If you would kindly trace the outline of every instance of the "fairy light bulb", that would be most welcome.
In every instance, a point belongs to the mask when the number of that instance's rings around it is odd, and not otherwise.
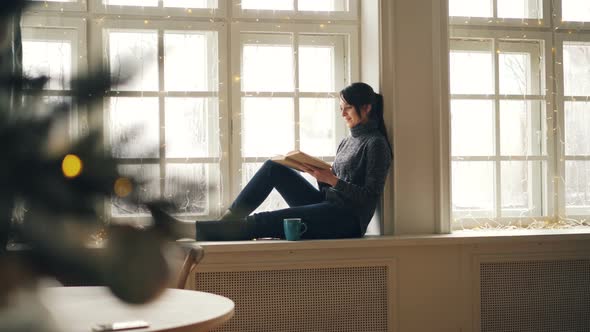
[[[81,159],[76,155],[72,154],[68,154],[63,158],[61,166],[63,175],[67,178],[75,178],[81,174],[83,168],[83,164]]]

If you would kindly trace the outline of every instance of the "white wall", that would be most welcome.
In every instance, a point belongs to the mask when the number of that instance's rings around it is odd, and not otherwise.
[[[448,212],[448,150],[445,150],[445,141],[449,131],[440,130],[449,124],[444,103],[448,97],[446,66],[440,66],[446,59],[447,32],[440,26],[445,26],[446,11],[439,0],[395,0],[381,2],[381,89],[384,95],[386,108],[393,111],[386,120],[392,130],[395,153],[393,176],[388,180],[391,187],[393,181],[394,195],[386,193],[385,202],[390,211],[393,202],[393,215],[386,215],[386,234],[418,234],[448,232]]]

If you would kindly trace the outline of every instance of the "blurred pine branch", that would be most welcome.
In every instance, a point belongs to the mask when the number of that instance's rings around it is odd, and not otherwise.
[[[105,224],[100,221],[102,203],[113,195],[115,182],[123,176],[118,172],[116,162],[102,144],[102,132],[98,129],[92,129],[86,134],[70,142],[53,145],[54,132],[65,135],[59,128],[67,121],[73,105],[85,105],[89,112],[101,108],[89,106],[100,102],[112,85],[121,82],[113,82],[108,72],[97,70],[71,81],[71,103],[46,103],[43,98],[43,88],[48,82],[49,77],[27,77],[22,74],[19,15],[29,2],[21,0],[1,0],[0,8],[0,149],[2,156],[0,167],[0,266],[14,266],[15,262],[7,259],[6,243],[12,235],[27,243],[27,248],[16,263],[24,270],[50,274],[63,273],[75,275],[92,283],[96,282],[109,286],[115,294],[125,301],[137,303],[146,301],[160,293],[167,277],[167,267],[161,252],[162,243],[168,240],[165,224],[157,220],[147,229]],[[105,227],[109,241],[103,250],[88,249],[87,245],[91,235]],[[69,176],[64,169],[65,156],[73,156],[81,162],[78,173]],[[16,202],[23,202],[26,209],[23,219],[15,223],[11,216]],[[136,191],[129,194],[129,201],[138,204],[150,203],[142,200]],[[132,188],[137,188],[142,184],[134,178],[125,176]],[[141,275],[141,283],[133,279],[133,275]],[[172,206],[164,202],[159,202],[159,207]],[[0,304],[5,290],[0,288]]]

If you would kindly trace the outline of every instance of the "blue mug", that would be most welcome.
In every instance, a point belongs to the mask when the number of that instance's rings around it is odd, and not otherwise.
[[[283,220],[284,227],[284,231],[286,240],[293,241],[300,240],[302,234],[306,232],[307,228],[306,224],[301,221],[301,218],[287,218]]]

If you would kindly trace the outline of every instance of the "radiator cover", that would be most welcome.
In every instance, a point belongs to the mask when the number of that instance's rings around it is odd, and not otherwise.
[[[481,332],[516,331],[520,332],[529,331],[533,332],[556,331],[570,332],[581,331],[590,331],[590,259],[570,259],[568,260],[540,260],[497,262],[487,262],[479,264],[480,284],[480,322]]]
[[[267,331],[271,332],[294,331],[383,332],[388,331],[388,266],[362,266],[356,267],[304,268],[230,272],[196,272],[196,289],[226,296],[236,303],[235,315],[232,319],[216,331],[256,332]]]

